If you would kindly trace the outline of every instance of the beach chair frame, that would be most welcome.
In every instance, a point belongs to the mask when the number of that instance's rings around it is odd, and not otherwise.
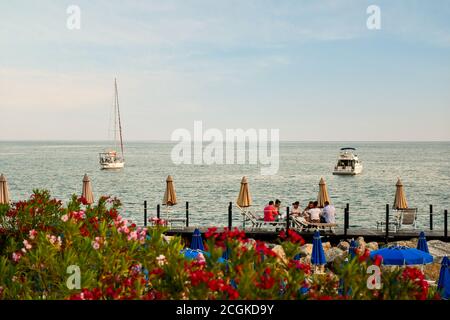
[[[337,223],[314,223],[306,221],[303,217],[293,216],[291,216],[292,222],[292,227],[298,231],[302,232],[305,231],[325,230],[328,228],[330,232],[335,232],[335,228],[337,227]]]
[[[256,214],[249,209],[251,208],[242,208],[238,206],[237,206],[240,210],[241,214],[243,215],[244,221],[244,230],[245,228],[245,222],[249,221],[252,225],[252,228],[256,228],[260,229],[264,227],[265,228],[269,229],[273,228],[278,229],[283,227],[287,224],[285,222],[277,221],[269,222],[262,219],[256,216]]]
[[[417,217],[418,209],[416,208],[410,208],[406,209],[402,209],[397,211],[396,220],[397,226],[397,230],[399,230],[404,226],[412,226],[413,230],[417,228]]]
[[[411,226],[415,229],[417,229],[417,220],[418,208],[409,208],[407,209],[400,209],[395,211],[394,216],[394,221],[389,222],[389,226],[392,226],[394,232],[397,232],[405,226]],[[385,231],[386,224],[385,221],[377,221],[377,230],[380,226],[382,232]]]

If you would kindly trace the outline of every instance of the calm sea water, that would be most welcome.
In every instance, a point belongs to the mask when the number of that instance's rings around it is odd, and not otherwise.
[[[68,200],[73,193],[80,194],[84,172],[89,175],[93,184],[94,196],[111,195],[119,197],[124,203],[123,215],[139,223],[143,222],[143,201],[147,200],[149,204],[149,214],[155,214],[157,204],[161,202],[165,188],[165,180],[168,174],[172,174],[180,204],[175,207],[175,214],[184,215],[184,201],[190,201],[190,221],[193,226],[227,225],[227,204],[238,196],[242,176],[248,176],[255,209],[260,212],[268,200],[279,198],[284,207],[298,199],[303,207],[310,200],[316,200],[321,176],[326,180],[331,199],[338,211],[337,222],[343,222],[343,209],[346,203],[350,203],[351,216],[350,226],[375,227],[375,221],[383,218],[386,203],[393,204],[397,176],[402,178],[410,207],[419,207],[419,226],[428,226],[428,206],[433,203],[435,212],[440,213],[435,218],[436,227],[442,228],[443,210],[450,209],[450,142],[434,143],[309,143],[285,142],[280,144],[280,169],[276,176],[260,176],[260,167],[252,165],[174,165],[169,157],[173,143],[139,142],[125,144],[126,168],[120,171],[100,171],[98,163],[98,154],[106,145],[100,142],[0,142],[0,171],[8,177],[12,200],[28,198],[34,188],[44,188],[50,190],[52,195],[63,200]],[[332,170],[336,162],[339,148],[348,145],[356,147],[365,168],[362,175],[352,177],[332,176]],[[235,208],[235,226],[241,221]]]

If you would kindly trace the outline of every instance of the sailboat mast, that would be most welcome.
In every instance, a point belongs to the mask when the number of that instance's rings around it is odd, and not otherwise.
[[[119,100],[117,86],[117,82],[115,77],[115,97],[117,110],[118,122],[119,126],[119,130],[120,144],[121,148],[122,160],[124,160],[124,153],[123,146],[122,131],[121,122],[119,104]]]

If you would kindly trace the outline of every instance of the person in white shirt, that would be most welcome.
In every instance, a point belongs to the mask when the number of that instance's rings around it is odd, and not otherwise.
[[[325,206],[323,209],[321,217],[323,218],[323,222],[328,223],[335,223],[335,212],[336,210],[334,206],[330,205],[328,201],[325,202]]]
[[[320,223],[320,220],[321,210],[322,209],[318,208],[318,203],[316,200],[313,205],[313,208],[308,210],[308,214],[309,216],[310,222],[315,223]]]
[[[291,214],[296,216],[300,216],[302,212],[299,206],[299,201],[297,201],[292,204],[292,206],[293,206],[291,210]]]

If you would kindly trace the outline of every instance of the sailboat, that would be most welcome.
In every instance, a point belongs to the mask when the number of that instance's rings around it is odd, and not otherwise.
[[[114,86],[115,90],[114,103],[114,143],[115,149],[110,149],[103,152],[99,154],[99,162],[102,169],[119,169],[123,168],[125,163],[124,156],[124,152],[122,134],[121,118],[120,117],[119,102],[117,86],[117,81],[115,78]],[[119,155],[117,150],[120,146],[120,153]]]

